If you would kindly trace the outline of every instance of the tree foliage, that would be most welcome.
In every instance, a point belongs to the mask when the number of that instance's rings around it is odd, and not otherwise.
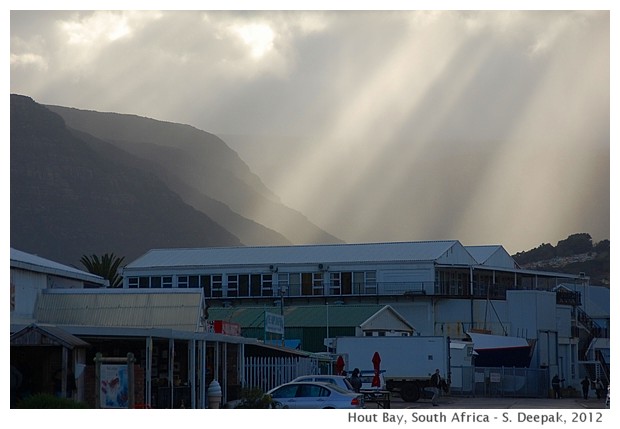
[[[606,239],[594,244],[589,233],[577,233],[568,236],[566,239],[558,241],[557,246],[545,243],[531,250],[518,253],[512,256],[516,262],[523,267],[530,267],[535,266],[536,269],[555,271],[572,274],[586,273],[590,278],[590,284],[609,284],[610,274],[610,241]],[[588,255],[588,258],[572,261],[567,258],[578,255]],[[568,259],[562,261],[563,257]]]
[[[573,234],[563,240],[558,241],[556,248],[556,256],[567,256],[591,252],[593,248],[592,239],[589,233],[578,233],[577,234]]]
[[[98,275],[108,280],[111,288],[119,288],[122,284],[122,278],[119,273],[120,266],[124,260],[124,257],[118,257],[111,253],[110,254],[106,253],[99,258],[98,256],[94,254],[90,256],[84,255],[81,257],[80,261],[90,273]]]

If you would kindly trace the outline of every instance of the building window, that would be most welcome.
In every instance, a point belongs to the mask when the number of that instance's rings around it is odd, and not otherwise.
[[[150,278],[150,288],[161,288],[161,277],[155,277],[155,276]]]
[[[210,298],[211,296],[211,277],[207,275],[202,275],[204,276],[200,276],[200,286],[203,290],[204,297],[206,298]]]
[[[301,277],[301,273],[282,273],[278,275],[278,281],[280,288],[284,288],[286,296],[301,296],[302,285]]]
[[[172,276],[166,276],[162,277],[162,287],[165,288],[172,288]]]
[[[211,276],[211,296],[214,298],[222,297],[223,295],[223,288],[222,275],[215,275]]]
[[[199,276],[195,275],[193,276],[189,276],[189,288],[197,288],[200,286],[199,281]]]
[[[227,278],[227,292],[226,296],[231,297],[236,297],[238,296],[239,288],[239,276],[237,275],[228,275]]]
[[[301,295],[305,296],[308,295],[312,295],[312,273],[301,273]]]
[[[177,287],[180,288],[187,288],[189,283],[188,276],[178,276],[177,279]]]
[[[261,284],[261,295],[264,296],[273,296],[273,276],[270,274],[264,274],[262,275]]]
[[[137,277],[128,277],[128,288],[138,288],[139,282],[139,278]]]
[[[377,287],[376,272],[374,271],[368,271],[364,273],[365,281],[365,293],[368,294],[378,294]]]
[[[323,273],[321,272],[316,272],[318,273],[313,273],[312,285],[312,289],[313,295],[324,295],[325,291],[323,279]]]
[[[341,273],[339,272],[332,272],[331,274],[330,272],[329,293],[331,295],[341,295],[342,291],[341,284]]]
[[[149,288],[150,286],[150,278],[148,277],[140,277],[139,280],[139,288]]]
[[[352,293],[352,281],[353,273],[349,272],[342,272],[341,275],[340,284],[341,282],[341,291],[342,295],[351,295]]]
[[[262,283],[262,279],[260,274],[254,274],[250,276],[251,283],[250,286],[250,295],[254,297],[260,297],[261,295]]]

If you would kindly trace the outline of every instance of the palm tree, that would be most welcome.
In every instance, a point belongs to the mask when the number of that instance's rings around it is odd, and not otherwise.
[[[112,253],[110,254],[106,253],[100,258],[96,255],[87,256],[83,255],[80,260],[80,261],[90,273],[98,275],[108,280],[109,282],[109,287],[114,288],[122,287],[122,278],[118,272],[120,265],[123,261],[125,257],[117,257]]]

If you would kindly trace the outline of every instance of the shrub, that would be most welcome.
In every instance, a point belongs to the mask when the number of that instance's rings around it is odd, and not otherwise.
[[[235,408],[256,409],[260,409],[277,408],[278,404],[277,402],[273,400],[271,396],[266,394],[259,388],[246,388],[241,390],[241,400]]]
[[[89,408],[87,404],[83,402],[79,402],[65,398],[60,398],[50,394],[39,393],[25,398],[21,400],[16,404],[16,408],[25,409],[80,409]]]

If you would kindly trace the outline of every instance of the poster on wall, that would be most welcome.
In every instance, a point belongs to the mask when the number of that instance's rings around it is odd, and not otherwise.
[[[128,370],[127,365],[120,365],[102,364],[100,368],[101,379],[100,386],[100,408],[128,408],[129,404],[129,395]]]

